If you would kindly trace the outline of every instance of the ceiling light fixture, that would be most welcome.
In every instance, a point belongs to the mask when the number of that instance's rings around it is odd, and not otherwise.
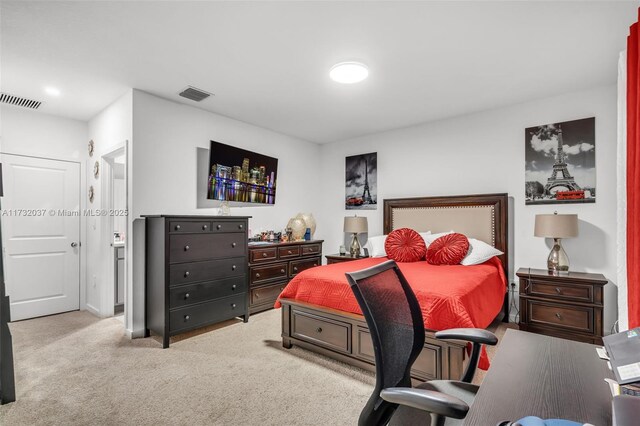
[[[335,65],[331,68],[329,75],[332,80],[344,84],[351,84],[360,82],[367,78],[369,73],[367,66],[358,62],[343,62]]]
[[[51,96],[58,96],[61,94],[60,90],[54,87],[50,86],[49,86],[44,89],[47,94]]]

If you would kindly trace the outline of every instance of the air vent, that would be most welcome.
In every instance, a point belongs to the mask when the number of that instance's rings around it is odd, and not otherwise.
[[[207,98],[212,95],[212,94],[197,88],[190,86],[186,86],[188,87],[178,94],[183,97],[194,101],[199,102]]]
[[[42,102],[11,95],[4,93],[0,93],[0,103],[23,107],[33,109],[38,109]]]

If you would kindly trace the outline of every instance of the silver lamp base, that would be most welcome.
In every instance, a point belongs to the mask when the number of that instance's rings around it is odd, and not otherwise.
[[[568,274],[569,268],[569,259],[567,254],[563,248],[561,244],[561,238],[554,238],[554,244],[548,257],[547,263],[549,272],[555,275]]]
[[[351,257],[360,257],[361,247],[357,237],[357,233],[353,233],[353,235],[350,247],[350,253]]]

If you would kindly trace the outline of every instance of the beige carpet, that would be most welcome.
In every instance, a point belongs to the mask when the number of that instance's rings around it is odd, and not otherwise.
[[[146,425],[289,425],[355,425],[360,411],[370,394],[375,380],[372,374],[295,347],[290,350],[282,349],[280,341],[280,310],[253,315],[248,324],[234,321],[212,328],[207,332],[176,340],[164,351],[155,338],[130,340],[123,336],[123,323],[115,318],[99,319],[86,312],[75,312],[10,324],[14,343],[17,402],[0,407],[0,425],[108,425],[123,424]],[[497,333],[504,334],[504,326],[498,326]]]

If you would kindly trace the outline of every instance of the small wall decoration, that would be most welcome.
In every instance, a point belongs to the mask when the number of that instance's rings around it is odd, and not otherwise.
[[[92,186],[90,186],[88,192],[88,197],[90,202],[92,203],[94,199],[94,187]]]
[[[97,179],[99,175],[99,170],[100,166],[98,161],[95,161],[93,171],[94,177]]]
[[[90,157],[92,157],[94,152],[94,141],[92,140],[90,140],[88,144],[88,152]]]
[[[373,210],[377,209],[377,153],[364,154],[346,157],[345,196],[345,208],[348,210]]]
[[[527,205],[542,204],[593,203],[596,199],[595,136],[595,117],[577,120],[543,125],[527,128],[525,132],[525,201]]]

